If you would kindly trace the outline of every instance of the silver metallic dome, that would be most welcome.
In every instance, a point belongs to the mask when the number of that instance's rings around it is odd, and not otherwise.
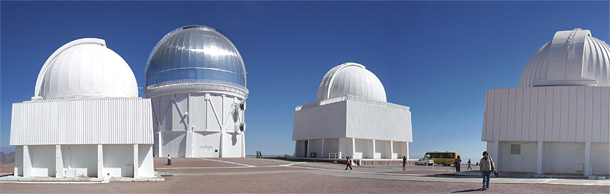
[[[206,26],[187,26],[176,29],[164,36],[157,44],[151,53],[146,66],[146,91],[150,91],[160,87],[190,84],[204,84],[221,86],[239,90],[247,94],[246,83],[246,70],[241,56],[236,48],[229,39],[213,29]]]

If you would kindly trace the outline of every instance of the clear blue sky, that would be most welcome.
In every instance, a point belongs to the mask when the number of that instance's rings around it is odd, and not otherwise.
[[[539,47],[551,39],[556,31],[577,28],[590,29],[595,37],[609,42],[609,1],[589,2],[312,2],[60,2],[3,2],[1,4],[1,127],[0,146],[7,147],[9,142],[11,103],[29,100],[34,93],[34,87],[38,72],[47,58],[55,49],[72,40],[85,37],[105,38],[108,46],[126,60],[134,72],[141,88],[145,82],[144,71],[147,58],[157,41],[173,29],[186,25],[199,24],[213,27],[231,39],[243,56],[248,74],[248,88],[250,92],[246,114],[247,130],[247,154],[254,154],[255,150],[262,150],[264,154],[293,154],[295,145],[291,139],[294,110],[295,106],[315,101],[318,86],[325,73],[334,66],[349,61],[361,63],[378,76],[384,85],[389,102],[410,106],[412,113],[414,142],[410,144],[411,158],[421,157],[426,151],[460,151],[465,158],[478,158],[486,145],[480,141],[486,89],[517,87],[521,72],[527,61]]]

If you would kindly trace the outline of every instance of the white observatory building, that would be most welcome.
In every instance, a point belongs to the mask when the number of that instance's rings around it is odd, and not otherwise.
[[[186,26],[177,29],[164,36],[156,45],[150,55],[146,68],[147,85],[145,89],[146,96],[152,99],[154,130],[154,152],[156,157],[165,157],[169,154],[173,157],[245,157],[245,127],[244,118],[245,103],[248,93],[246,86],[246,72],[243,60],[235,46],[224,36],[210,27],[202,26]]]
[[[552,40],[543,45],[531,58],[523,71],[518,88],[493,89],[487,90],[482,135],[482,141],[487,141],[487,149],[496,162],[498,170],[503,171],[559,174],[602,175],[610,175],[610,46],[605,42],[593,37],[590,31],[578,29],[556,32]]]
[[[104,40],[92,38],[84,38],[67,43],[55,51],[44,64],[36,80],[35,94],[30,101],[13,104],[11,125],[10,144],[16,147],[14,175],[26,177],[51,177],[62,178],[85,177],[154,177],[152,152],[153,136],[151,103],[149,99],[139,98],[135,76],[127,63],[115,52],[107,48]]]
[[[408,144],[412,139],[411,111],[409,107],[386,102],[386,95],[384,87],[379,79],[362,65],[355,63],[344,63],[333,68],[324,76],[318,90],[317,102],[297,106],[295,110],[292,139],[296,141],[294,157],[321,158],[342,158],[348,155],[354,159],[396,159],[404,156],[409,157]]]

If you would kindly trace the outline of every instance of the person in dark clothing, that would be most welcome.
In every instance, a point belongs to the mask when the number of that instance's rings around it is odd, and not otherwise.
[[[454,160],[455,169],[456,167],[456,172],[460,172],[461,160],[460,156],[456,156],[458,157]]]
[[[169,154],[168,157],[167,165],[171,165],[171,157]]]
[[[405,168],[407,160],[406,156],[403,156],[403,160],[402,167],[403,171],[405,171]]]
[[[345,169],[346,171],[348,168],[348,166],[350,170],[352,170],[351,161],[349,156],[346,156],[347,161],[347,165]]]
[[[472,164],[471,165],[471,160],[469,159],[467,163],[467,166],[468,170],[472,170],[471,166]]]

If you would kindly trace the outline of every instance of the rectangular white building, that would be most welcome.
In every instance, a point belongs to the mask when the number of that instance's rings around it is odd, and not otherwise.
[[[102,98],[100,99],[86,99],[36,100],[13,104],[12,112],[10,144],[16,146],[16,154],[14,171],[15,176],[32,177],[54,177],[58,178],[73,177],[96,177],[100,178],[105,176],[118,177],[154,177],[152,150],[153,141],[152,124],[152,115],[150,99],[134,98]]]
[[[295,152],[295,157],[313,157],[313,152],[317,158],[340,157],[350,156],[355,159],[395,159],[409,156],[408,145],[412,140],[411,112],[409,107],[347,95],[347,96],[333,98],[296,107],[295,113],[292,139],[296,141]]]

